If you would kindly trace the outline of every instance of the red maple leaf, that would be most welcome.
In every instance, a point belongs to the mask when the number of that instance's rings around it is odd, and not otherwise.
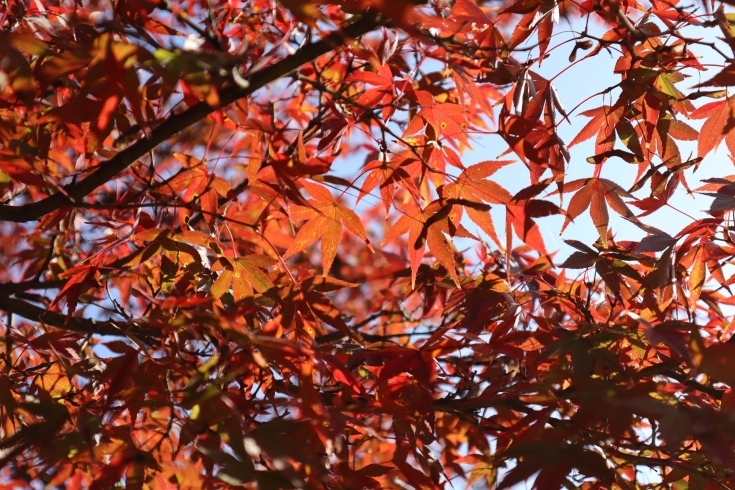
[[[436,102],[432,94],[426,91],[420,90],[416,90],[415,95],[421,109],[417,115],[411,119],[403,135],[411,135],[416,134],[423,130],[427,124],[431,126],[436,134],[455,138],[462,134],[467,128],[467,123],[465,115],[466,109],[458,104],[444,103],[440,103]]]
[[[735,122],[733,115],[735,111],[735,96],[722,100],[709,103],[695,110],[690,116],[692,119],[706,119],[699,133],[698,144],[698,157],[702,158],[719,145],[724,139],[728,149],[732,154],[735,154]]]

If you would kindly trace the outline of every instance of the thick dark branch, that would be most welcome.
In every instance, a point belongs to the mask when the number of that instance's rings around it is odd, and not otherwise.
[[[65,206],[73,206],[120,173],[157,146],[183,130],[206,117],[217,109],[201,102],[179,114],[172,115],[157,127],[146,137],[139,140],[102,164],[85,179],[77,183],[65,186],[63,193],[59,192],[40,201],[17,206],[7,205],[0,205],[0,221],[21,222],[34,221]],[[251,94],[278,79],[285,76],[307,63],[331,51],[342,44],[345,39],[358,37],[371,31],[381,25],[381,19],[376,15],[366,13],[362,18],[338,31],[330,34],[318,41],[305,46],[292,55],[247,77],[248,86],[244,88],[240,86],[230,86],[220,92],[220,100],[223,107]]]
[[[688,387],[709,395],[718,400],[721,400],[724,394],[724,390],[717,389],[711,386],[708,386],[691,379],[686,375],[673,370],[663,371],[662,375],[672,378]]]
[[[38,322],[65,330],[82,334],[96,334],[127,337],[133,336],[148,343],[159,343],[161,333],[149,327],[138,325],[130,325],[126,322],[100,321],[76,317],[72,317],[67,321],[65,315],[57,312],[53,312],[19,299],[0,295],[0,310],[20,316],[29,320]]]
[[[29,280],[16,283],[0,283],[0,296],[6,296],[31,290],[52,289],[61,289],[69,279],[56,279],[51,281],[42,282],[39,280]]]

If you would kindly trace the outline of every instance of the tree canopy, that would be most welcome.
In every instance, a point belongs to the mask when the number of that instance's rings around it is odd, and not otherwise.
[[[316,488],[509,488],[526,481],[541,489],[726,489],[735,486],[735,345],[732,341],[735,175],[728,175],[735,143],[735,19],[726,2],[684,3],[674,0],[227,0],[7,0],[0,11],[0,485],[15,488]],[[557,76],[596,62],[607,89],[561,101]],[[592,222],[597,241],[566,240],[567,252],[549,246],[539,224],[554,214],[561,225]],[[703,218],[673,204],[676,195],[700,195],[709,208]],[[496,176],[509,170],[526,183],[511,192]],[[678,220],[652,220],[662,209],[677,212]],[[693,172],[718,165],[703,183]],[[637,226],[645,238],[634,241],[624,235]],[[572,139],[559,132],[574,127]]]

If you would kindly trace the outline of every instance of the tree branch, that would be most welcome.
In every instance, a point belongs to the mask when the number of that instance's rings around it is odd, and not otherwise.
[[[115,322],[111,320],[101,321],[77,317],[72,317],[67,321],[66,316],[57,312],[53,312],[19,299],[0,295],[0,309],[27,319],[80,334],[96,334],[127,337],[134,336],[148,343],[155,344],[160,342],[161,333],[159,330],[141,325],[130,325],[124,322]]]
[[[6,296],[31,290],[50,289],[61,289],[67,283],[68,279],[55,279],[53,280],[43,282],[39,280],[29,280],[16,283],[9,282],[7,283],[0,283],[0,296]]]
[[[102,164],[85,179],[77,183],[64,186],[64,191],[52,195],[37,202],[17,206],[9,205],[0,205],[0,221],[19,222],[34,221],[65,206],[73,206],[95,190],[113,178],[147,153],[171,137],[219,109],[201,102],[179,114],[172,115],[147,135]],[[274,64],[252,74],[247,80],[248,86],[244,88],[237,85],[226,88],[220,93],[221,107],[227,106],[237,100],[248,96],[272,82],[287,75],[301,66],[329,52],[342,44],[345,38],[355,38],[370,32],[384,23],[379,15],[367,12],[359,20],[325,36],[320,40],[305,46],[295,53]]]

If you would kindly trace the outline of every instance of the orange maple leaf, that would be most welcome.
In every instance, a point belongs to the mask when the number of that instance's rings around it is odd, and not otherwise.
[[[416,198],[420,198],[420,193],[411,179],[411,166],[418,161],[414,159],[399,157],[389,162],[385,162],[378,160],[373,160],[366,165],[363,170],[367,175],[362,185],[360,193],[356,201],[357,203],[379,185],[380,195],[386,211],[386,215],[389,213],[393,203],[393,199],[396,189],[399,185],[407,190]]]
[[[446,238],[445,234],[475,238],[458,223],[457,214],[453,212],[453,205],[440,200],[436,200],[423,209],[411,203],[408,207],[408,212],[399,218],[386,234],[383,244],[408,232],[409,252],[409,258],[412,275],[412,287],[414,287],[418,268],[423,258],[426,244],[441,265],[446,268],[450,276],[456,285],[460,287],[459,279],[454,266],[454,252],[451,242]]]
[[[565,221],[561,229],[562,233],[571,222],[589,208],[592,220],[599,233],[601,243],[606,247],[609,221],[608,205],[616,212],[625,218],[635,222],[638,221],[621,197],[632,198],[634,197],[617,184],[607,179],[599,178],[589,178],[587,179],[579,179],[565,184],[564,193],[578,191],[571,199],[568,206]]]
[[[507,190],[494,182],[485,179],[504,166],[514,162],[511,161],[486,161],[473,165],[462,172],[454,183],[447,185],[444,189],[443,195],[448,198],[464,200],[475,203],[487,202],[497,204],[505,204],[511,200],[512,196]],[[456,208],[460,218],[465,207],[469,218],[478,226],[502,249],[502,245],[497,235],[490,213],[474,207],[457,205]]]
[[[301,181],[305,188],[314,199],[306,201],[308,206],[295,206],[290,211],[291,218],[308,220],[297,233],[293,242],[284,255],[284,260],[305,249],[321,238],[321,248],[323,271],[324,276],[328,275],[329,271],[336,256],[337,248],[341,242],[343,233],[343,225],[356,236],[365,241],[372,251],[371,246],[359,217],[354,211],[338,203],[327,188],[321,185],[306,181]]]
[[[210,294],[216,299],[221,298],[231,285],[234,301],[240,301],[247,297],[252,297],[255,291],[262,293],[274,286],[266,273],[260,269],[272,266],[276,261],[269,257],[253,254],[232,260],[221,257],[213,266],[212,271],[222,270],[219,276],[210,289]]]

